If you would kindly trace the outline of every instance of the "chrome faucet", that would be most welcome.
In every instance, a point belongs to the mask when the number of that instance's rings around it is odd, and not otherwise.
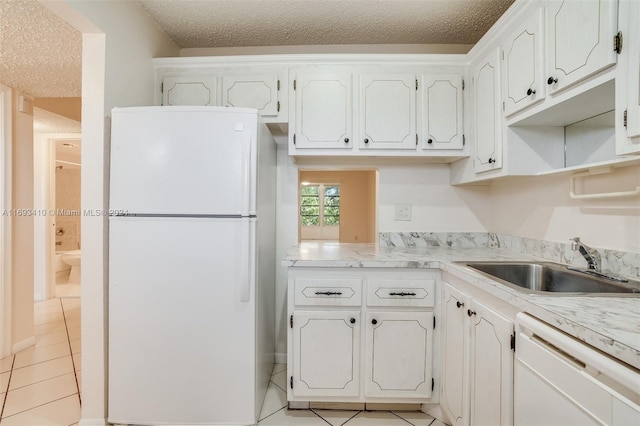
[[[578,250],[587,262],[589,269],[597,272],[601,272],[601,257],[598,251],[582,243],[579,237],[575,237],[571,239],[572,243],[571,247],[573,251]]]

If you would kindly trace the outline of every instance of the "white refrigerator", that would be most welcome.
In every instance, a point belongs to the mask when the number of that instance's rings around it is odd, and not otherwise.
[[[255,110],[217,107],[167,107],[116,108],[112,110],[109,221],[108,419],[111,423],[169,425],[207,424],[212,425],[254,425],[257,421],[269,381],[274,356],[275,204],[275,145],[272,137]]]

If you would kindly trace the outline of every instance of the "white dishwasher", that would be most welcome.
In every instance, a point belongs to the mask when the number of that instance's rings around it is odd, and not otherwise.
[[[551,326],[527,314],[521,313],[517,315],[518,336],[516,342],[516,351],[514,395],[514,425],[519,426],[523,425],[542,426],[578,426],[595,425],[640,426],[640,373],[637,369],[615,360]]]

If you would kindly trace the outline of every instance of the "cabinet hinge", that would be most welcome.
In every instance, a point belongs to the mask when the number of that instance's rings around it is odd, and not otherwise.
[[[433,320],[433,329],[437,328],[436,327],[436,318],[434,315]]]
[[[416,141],[416,147],[418,144],[418,134],[416,134],[416,139],[415,137]]]
[[[416,90],[418,90],[418,81],[416,78],[415,83]]]
[[[161,93],[165,92],[164,91],[164,84],[162,81],[161,86]]]
[[[290,319],[289,324],[290,322],[290,328],[293,328],[293,315],[290,315]]]
[[[277,80],[277,89],[279,92],[280,88],[280,80]]]
[[[431,389],[433,392],[435,387],[435,382],[434,378],[432,378]]]
[[[277,101],[277,112],[281,111],[280,110],[280,101]]]
[[[466,144],[466,138],[464,134],[463,133],[462,140],[462,145],[465,146]]]
[[[623,39],[622,32],[618,32],[614,37],[613,44],[614,48],[613,50],[619,55],[622,51],[623,43]]]
[[[463,78],[462,83],[462,90],[465,90],[465,82]]]
[[[513,332],[510,338],[510,347],[515,353],[515,348],[516,336],[515,332]]]
[[[628,110],[625,110],[623,113],[623,125],[626,129],[627,128],[628,122]]]
[[[290,388],[293,389],[293,376],[291,376],[290,379]]]
[[[294,132],[293,137],[293,142],[295,146],[296,143],[296,135]]]
[[[295,92],[296,88],[296,80],[294,80],[293,83],[293,89]]]
[[[502,110],[505,111],[505,103],[503,100],[502,105]]]
[[[504,60],[504,50],[501,50],[501,59]]]

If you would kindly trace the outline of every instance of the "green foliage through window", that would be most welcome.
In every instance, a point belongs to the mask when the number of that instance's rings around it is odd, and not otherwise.
[[[340,187],[337,185],[329,185],[320,184],[316,185],[301,185],[300,213],[301,226],[320,226],[321,224],[325,226],[338,226],[340,222]]]

